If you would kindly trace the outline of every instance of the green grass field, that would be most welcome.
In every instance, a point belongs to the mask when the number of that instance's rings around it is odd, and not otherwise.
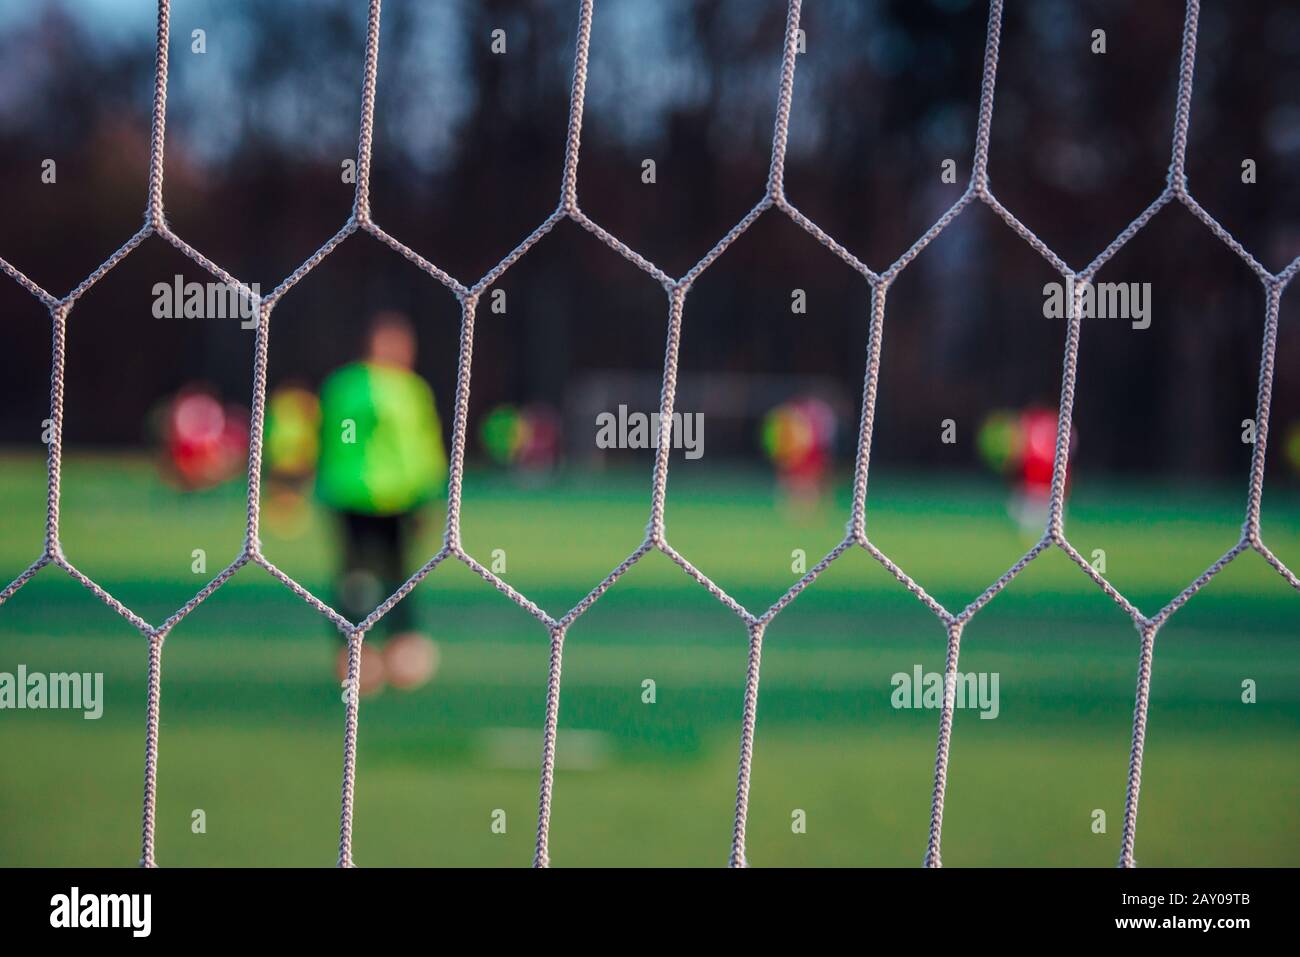
[[[572,627],[566,647],[551,850],[553,865],[724,865],[728,853],[747,642],[743,624],[662,555],[651,553]],[[770,626],[765,643],[749,834],[753,865],[919,865],[926,843],[937,712],[891,708],[891,674],[943,668],[944,632],[936,618],[861,551],[846,554]],[[338,634],[262,569],[246,568],[171,633],[164,650],[157,840],[161,865],[332,865],[336,852],[343,708],[332,665]],[[960,670],[999,673],[1000,715],[989,721],[972,709],[956,713],[944,835],[946,865],[1114,865],[1121,828],[1138,644],[1127,616],[1057,550],[1042,555],[966,628]],[[411,597],[444,652],[439,679],[422,691],[368,698],[361,707],[355,852],[359,865],[527,865],[531,858],[548,648],[546,630],[462,565],[446,562]],[[1136,856],[1141,865],[1300,865],[1300,597],[1254,553],[1241,556],[1170,621],[1158,640]],[[68,576],[47,568],[0,610],[0,670],[104,672],[106,708],[97,722],[70,711],[0,711],[0,865],[133,865],[138,858],[146,641]],[[143,460],[70,455],[63,476],[63,542],[68,558],[151,622],[161,621],[237,554],[242,538],[242,487],[184,496],[160,486]],[[481,561],[504,549],[507,580],[554,614],[568,608],[640,542],[648,512],[648,474],[576,476],[542,489],[520,489],[501,476],[473,473],[466,479],[464,543]],[[1145,611],[1152,613],[1237,540],[1245,488],[1198,490],[1079,482],[1070,504],[1067,533],[1083,554],[1104,548],[1110,578]],[[791,551],[803,548],[811,565],[843,536],[848,489],[821,515],[797,517],[779,507],[763,475],[682,471],[669,482],[668,535],[678,549],[750,609],[763,610],[794,580]],[[868,522],[871,538],[950,609],[961,608],[1031,545],[1007,519],[999,485],[873,474]],[[10,580],[39,554],[44,516],[44,461],[14,454],[0,461],[0,575]],[[327,598],[333,550],[326,516],[314,515],[302,535],[289,539],[266,517],[265,554],[306,586]],[[1270,487],[1265,504],[1265,539],[1294,568],[1300,565],[1300,500]],[[436,552],[441,528],[432,515],[424,548]],[[1258,703],[1241,703],[1243,680],[1257,682]],[[207,551],[207,575],[191,572],[196,547]],[[656,703],[641,702],[645,678],[656,681]],[[506,812],[506,834],[491,831],[494,810]],[[806,833],[791,832],[794,810],[806,812]],[[1094,809],[1106,812],[1106,833],[1093,833]],[[206,833],[192,833],[194,810],[205,812]]]

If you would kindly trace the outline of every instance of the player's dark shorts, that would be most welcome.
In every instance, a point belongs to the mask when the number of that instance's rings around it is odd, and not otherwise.
[[[352,512],[339,512],[339,518],[343,542],[343,565],[335,584],[336,609],[351,622],[360,622],[407,580],[406,556],[414,524],[414,514],[374,515]],[[378,635],[398,633],[413,628],[412,604],[409,596],[391,609],[380,621],[372,633]]]

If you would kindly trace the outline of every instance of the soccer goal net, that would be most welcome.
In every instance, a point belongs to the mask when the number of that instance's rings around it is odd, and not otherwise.
[[[1281,296],[1300,268],[1300,258],[1276,274],[1269,271],[1189,193],[1186,164],[1199,9],[1198,0],[1186,4],[1167,184],[1142,212],[1083,268],[1072,267],[1000,202],[989,186],[989,148],[1003,16],[1003,0],[990,2],[971,178],[961,197],[892,264],[873,270],[792,204],[784,189],[785,158],[800,40],[800,0],[788,2],[767,187],[751,209],[683,275],[675,278],[589,217],[579,203],[579,158],[595,0],[580,0],[559,205],[482,278],[464,283],[389,234],[371,217],[370,192],[382,0],[369,0],[352,213],[340,229],[268,294],[260,295],[173,231],[165,218],[164,187],[170,0],[159,0],[146,213],[142,227],[68,294],[52,295],[2,258],[0,269],[50,310],[52,339],[45,537],[39,557],[0,593],[1,605],[45,566],[61,569],[138,630],[147,639],[148,661],[141,865],[154,866],[163,649],[170,631],[246,565],[259,566],[341,630],[349,644],[337,864],[352,867],[361,649],[368,632],[444,561],[462,562],[545,628],[550,642],[542,747],[534,866],[548,867],[563,650],[567,631],[625,573],[653,550],[663,553],[735,615],[748,634],[749,650],[741,713],[739,753],[729,864],[745,867],[747,822],[764,633],[768,625],[843,554],[862,548],[932,613],[947,638],[944,692],[939,717],[925,865],[938,868],[963,628],[1002,590],[1046,550],[1059,549],[1130,617],[1138,633],[1138,667],[1119,865],[1132,867],[1156,636],[1173,614],[1239,555],[1253,549],[1297,591],[1300,580],[1263,542],[1259,528]],[[548,612],[466,551],[461,538],[462,490],[476,309],[481,296],[565,218],[574,221],[661,286],[666,296],[666,337],[648,521],[643,542],[567,612]],[[863,381],[851,504],[844,538],[766,610],[751,610],[735,600],[673,546],[666,533],[664,516],[682,324],[692,286],[760,216],[786,216],[836,255],[870,290],[870,334]],[[1233,546],[1163,607],[1148,615],[1129,600],[1070,543],[1063,515],[1084,297],[1102,269],[1165,205],[1180,203],[1249,266],[1264,287],[1266,307],[1257,394],[1256,427],[1241,536]],[[1075,302],[1067,321],[1049,509],[1041,538],[1012,566],[959,611],[947,608],[871,541],[866,532],[867,485],[888,293],[897,278],[968,206],[983,203],[1066,280]],[[460,332],[445,532],[441,548],[361,621],[350,621],[271,562],[262,552],[259,533],[270,320],[278,303],[353,234],[368,233],[450,290],[460,304]],[[248,455],[246,532],[241,552],[191,599],[160,623],[149,623],[71,563],[60,545],[60,489],[63,448],[65,353],[68,318],[81,297],[151,236],[159,237],[243,297],[257,314]]]

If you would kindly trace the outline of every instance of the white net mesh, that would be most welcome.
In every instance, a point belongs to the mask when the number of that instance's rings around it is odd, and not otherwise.
[[[1132,867],[1155,635],[1170,617],[1225,566],[1248,549],[1258,552],[1292,587],[1300,591],[1300,579],[1263,544],[1259,528],[1281,294],[1300,269],[1300,257],[1276,275],[1263,267],[1188,191],[1185,168],[1199,8],[1199,0],[1187,0],[1168,184],[1143,212],[1084,268],[1076,271],[998,201],[989,188],[989,145],[1003,8],[1002,0],[991,0],[972,176],[960,199],[898,259],[882,271],[872,270],[791,204],[784,190],[784,166],[799,36],[800,0],[789,1],[768,183],[763,197],[688,273],[677,280],[596,223],[579,207],[577,176],[594,0],[581,0],[560,202],[556,210],[483,277],[467,286],[387,233],[370,218],[370,183],[381,2],[370,0],[353,212],[341,229],[269,294],[262,297],[175,234],[164,219],[163,185],[170,0],[159,0],[147,211],[144,226],[65,297],[53,296],[1,258],[0,269],[48,307],[53,322],[47,517],[44,548],[39,558],[0,593],[1,605],[47,564],[67,572],[141,632],[150,643],[141,865],[156,865],[154,833],[162,645],[170,630],[247,563],[261,566],[346,634],[350,650],[338,864],[351,867],[358,714],[357,684],[361,644],[370,629],[445,559],[461,561],[548,629],[551,645],[534,865],[548,866],[562,655],[566,631],[624,573],[653,549],[665,554],[737,616],[748,630],[749,646],[730,865],[743,867],[763,634],[767,625],[841,555],[862,547],[933,613],[948,633],[945,690],[940,716],[926,866],[938,867],[960,641],[964,625],[1032,561],[1050,548],[1059,548],[1131,617],[1140,635],[1140,653],[1120,865]],[[653,278],[668,294],[668,327],[650,516],[645,541],[569,611],[553,617],[464,550],[460,534],[463,471],[475,312],[480,297],[561,220],[570,218]],[[663,521],[684,302],[693,282],[769,209],[786,215],[862,277],[871,289],[871,318],[851,510],[845,538],[764,612],[754,613],[732,598],[669,543]],[[1154,615],[1142,613],[1079,553],[1064,533],[1064,496],[1081,326],[1083,286],[1166,205],[1182,203],[1254,271],[1266,291],[1266,311],[1245,522],[1238,542]],[[942,605],[867,538],[867,484],[887,292],[896,278],[968,205],[982,201],[1075,287],[1073,317],[1068,319],[1049,514],[1043,536],[1026,554],[966,607],[954,613]],[[367,232],[447,287],[460,302],[462,316],[445,534],[443,547],[362,622],[349,621],[270,562],[260,551],[259,522],[269,323],[274,306],[348,237]],[[150,235],[161,237],[257,308],[245,543],[236,559],[161,624],[151,625],[70,563],[59,544],[59,514],[67,315],[81,297]]]

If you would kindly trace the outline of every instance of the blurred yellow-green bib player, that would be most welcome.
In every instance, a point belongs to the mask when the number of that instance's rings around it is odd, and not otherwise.
[[[382,601],[398,589],[408,574],[406,555],[416,511],[441,491],[447,476],[447,461],[433,393],[428,384],[412,370],[415,348],[414,331],[402,316],[383,312],[372,320],[366,358],[337,369],[323,382],[320,399],[320,447],[316,481],[317,497],[339,515],[343,544],[343,561],[335,596],[340,612],[352,622],[361,622]],[[412,628],[411,601],[399,602],[382,621],[383,630],[401,634]]]

